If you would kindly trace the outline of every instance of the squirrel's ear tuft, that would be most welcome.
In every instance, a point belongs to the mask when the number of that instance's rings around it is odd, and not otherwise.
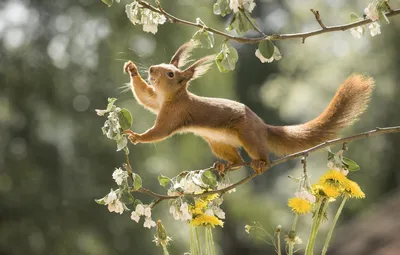
[[[191,53],[192,52],[194,48],[198,47],[199,43],[197,41],[191,40],[181,46],[176,52],[171,59],[170,64],[171,64],[178,68],[183,66],[189,62],[190,61]]]
[[[211,66],[215,58],[215,55],[210,55],[200,59],[194,63],[183,72],[187,80],[193,80],[198,78],[207,72]]]

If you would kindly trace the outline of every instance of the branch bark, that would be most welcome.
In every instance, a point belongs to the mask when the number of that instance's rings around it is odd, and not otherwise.
[[[396,133],[400,132],[400,126],[396,126],[394,127],[390,127],[380,128],[378,127],[373,130],[342,138],[333,139],[317,145],[308,149],[292,154],[279,158],[271,162],[270,168],[293,159],[300,157],[307,157],[309,154],[330,146],[334,145],[341,144],[347,149],[347,143],[366,138],[383,134]],[[223,194],[230,190],[251,180],[258,176],[258,174],[254,172],[243,179],[229,186],[222,189],[207,191],[200,194],[182,194],[182,196],[185,195],[193,197],[204,197],[213,194]],[[153,207],[160,202],[164,200],[171,199],[175,199],[181,196],[171,196],[159,194],[151,191],[145,188],[141,188],[135,192],[144,193],[153,197],[157,199],[153,203]],[[242,166],[248,165],[250,163],[246,162],[241,164],[231,165],[228,170]]]
[[[359,21],[351,23],[341,25],[331,26],[325,26],[321,19],[320,15],[318,11],[312,9],[312,13],[313,12],[317,21],[321,27],[321,29],[301,33],[283,34],[278,34],[266,35],[259,37],[249,38],[251,37],[240,37],[231,35],[213,28],[178,18],[167,12],[163,9],[158,1],[157,2],[158,7],[155,7],[148,3],[144,1],[138,1],[143,7],[150,10],[161,14],[165,16],[170,23],[178,23],[203,29],[226,38],[227,39],[239,42],[240,43],[258,43],[265,40],[283,40],[300,38],[304,44],[306,38],[326,33],[338,31],[345,31],[349,29],[368,24],[374,22],[370,19],[366,19]],[[392,17],[396,15],[400,14],[400,8],[392,10],[386,13],[386,17]]]

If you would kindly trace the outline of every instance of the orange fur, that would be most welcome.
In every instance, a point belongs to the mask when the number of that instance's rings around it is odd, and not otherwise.
[[[189,81],[205,73],[208,69],[213,58],[209,56],[199,60],[183,71],[179,68],[182,62],[186,62],[189,52],[195,47],[190,43],[185,43],[175,54],[171,61],[172,64],[162,64],[153,66],[149,68],[150,85],[143,80],[138,73],[135,65],[130,61],[125,64],[124,70],[131,75],[132,90],[136,99],[146,108],[157,114],[154,126],[141,135],[130,131],[130,140],[134,143],[148,143],[162,140],[176,133],[191,132],[204,138],[208,143],[216,156],[225,160],[230,164],[235,164],[243,162],[238,152],[238,148],[242,147],[253,160],[250,165],[258,172],[266,170],[268,166],[268,153],[273,152],[278,155],[291,153],[306,149],[326,140],[334,137],[337,131],[351,124],[365,110],[374,86],[374,80],[360,75],[351,75],[338,90],[334,98],[324,112],[313,120],[301,125],[287,126],[271,126],[266,124],[252,111],[245,105],[235,101],[218,98],[201,97],[190,93],[187,89]]]

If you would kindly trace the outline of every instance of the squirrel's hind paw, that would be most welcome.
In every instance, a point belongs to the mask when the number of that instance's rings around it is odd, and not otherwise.
[[[251,161],[250,165],[254,170],[257,174],[261,174],[267,170],[268,170],[270,164],[269,163],[269,162],[262,160],[252,160],[252,163]]]

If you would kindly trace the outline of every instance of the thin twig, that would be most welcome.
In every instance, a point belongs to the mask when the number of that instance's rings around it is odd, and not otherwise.
[[[348,147],[344,144],[354,141],[369,137],[383,134],[394,133],[400,132],[400,126],[393,127],[389,127],[381,128],[378,127],[373,130],[361,133],[347,137],[330,140],[305,150],[292,154],[282,157],[271,162],[270,168],[293,159],[303,156],[304,157],[309,155],[309,154],[330,146],[339,144],[343,143],[345,147]],[[254,172],[243,179],[231,185],[224,188],[210,191],[207,191],[200,194],[186,194],[171,196],[159,194],[152,191],[143,187],[136,191],[137,192],[144,193],[153,197],[157,198],[153,203],[153,207],[160,202],[164,200],[171,199],[175,199],[180,197],[186,195],[193,197],[202,197],[217,193],[222,194],[239,186],[255,178],[258,174]],[[248,161],[243,163],[229,166],[229,168],[235,168],[241,166],[249,165]]]
[[[305,155],[301,160],[301,162],[303,166],[303,173],[306,178],[307,174],[307,155]]]
[[[316,20],[320,25],[322,29],[322,30],[326,29],[326,27],[322,21],[320,15],[319,11],[318,10],[310,9],[310,10],[314,15]]]
[[[246,18],[251,24],[255,30],[261,34],[263,36],[265,36],[265,33],[261,31],[261,30],[254,22],[245,10],[241,8],[238,9],[243,13],[243,14]]]
[[[264,40],[282,40],[298,38],[302,39],[304,43],[306,38],[317,35],[330,32],[339,31],[344,31],[356,27],[368,24],[374,21],[370,19],[366,19],[359,21],[347,24],[334,26],[326,26],[323,28],[307,32],[300,33],[284,34],[275,34],[252,38],[248,37],[240,37],[231,35],[213,28],[178,18],[165,11],[158,2],[158,8],[153,6],[145,1],[138,1],[143,7],[150,10],[164,15],[168,19],[170,23],[178,23],[203,29],[226,38],[226,40],[232,40],[236,41],[240,43],[258,43]],[[400,14],[400,9],[395,9],[384,14],[388,17],[391,17]]]

